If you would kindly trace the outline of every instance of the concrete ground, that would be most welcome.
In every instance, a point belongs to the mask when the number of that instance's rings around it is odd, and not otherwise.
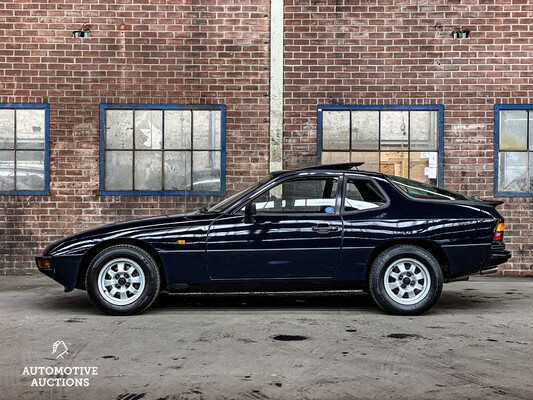
[[[441,299],[431,311],[420,317],[387,316],[375,306],[368,295],[305,297],[205,297],[183,298],[164,296],[145,314],[132,317],[112,317],[103,315],[94,308],[83,291],[63,293],[60,286],[44,276],[2,276],[0,280],[0,399],[115,399],[126,400],[149,399],[323,399],[533,399],[533,279],[481,278],[445,285]],[[65,342],[68,353],[56,358],[65,349],[60,342],[53,354],[53,344],[60,341]],[[64,367],[58,376],[52,367]]]

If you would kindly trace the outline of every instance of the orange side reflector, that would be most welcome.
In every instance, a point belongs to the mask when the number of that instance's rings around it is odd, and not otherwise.
[[[178,240],[178,245],[185,245],[186,241],[184,240]]]
[[[499,223],[497,226],[497,227],[496,231],[499,232],[504,232],[505,228],[505,224],[503,223]]]
[[[46,259],[39,259],[37,262],[39,268],[42,269],[49,269],[51,268],[51,264],[50,260]]]

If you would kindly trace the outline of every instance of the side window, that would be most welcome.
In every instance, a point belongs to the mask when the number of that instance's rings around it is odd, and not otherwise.
[[[316,179],[294,180],[286,181],[276,186],[259,196],[254,201],[258,213],[334,213],[337,193],[337,179],[331,178],[318,178]]]
[[[380,207],[386,203],[386,199],[382,196],[373,183],[367,180],[357,179],[351,179],[347,181],[345,201],[344,204],[344,209],[346,212]]]

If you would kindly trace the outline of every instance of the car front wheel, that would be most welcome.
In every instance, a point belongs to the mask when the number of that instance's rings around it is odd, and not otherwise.
[[[90,298],[94,305],[105,313],[113,315],[131,315],[140,313],[150,306],[155,300],[159,292],[160,286],[160,274],[156,263],[152,257],[144,250],[135,246],[127,245],[116,245],[108,248],[99,253],[91,262],[88,268],[86,276],[86,287]]]
[[[374,261],[371,268],[369,278],[369,287],[372,297],[381,308],[390,313],[401,315],[417,315],[425,312],[435,305],[441,294],[443,283],[442,271],[438,262],[433,255],[421,247],[409,245],[398,245],[385,250]]]

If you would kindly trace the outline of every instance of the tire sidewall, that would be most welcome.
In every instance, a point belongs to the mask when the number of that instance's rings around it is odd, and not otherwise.
[[[438,262],[433,255],[424,249],[417,246],[407,245],[399,245],[386,250],[377,257],[372,266],[370,273],[369,281],[370,291],[374,299],[382,309],[390,313],[402,315],[418,315],[423,313],[430,309],[438,300],[442,291],[443,281],[442,271]],[[385,273],[390,264],[402,258],[412,258],[422,263],[427,268],[431,281],[430,287],[425,297],[415,304],[407,305],[396,302],[386,291],[384,280]]]
[[[160,275],[157,265],[151,256],[145,251],[134,246],[126,245],[117,245],[104,250],[97,255],[91,262],[88,268],[86,276],[86,286],[88,295],[97,308],[108,314],[115,315],[128,315],[140,313],[151,305],[159,293],[160,283]],[[136,262],[142,270],[145,276],[145,285],[142,294],[135,301],[130,304],[124,305],[116,305],[109,302],[103,297],[98,288],[98,284],[99,274],[106,264],[113,260],[119,258],[126,258]]]

